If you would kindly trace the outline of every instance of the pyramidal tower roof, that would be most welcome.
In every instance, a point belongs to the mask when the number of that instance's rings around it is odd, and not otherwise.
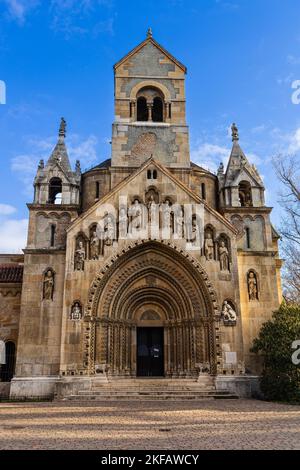
[[[225,175],[225,186],[229,186],[233,184],[237,177],[242,171],[246,171],[256,182],[259,186],[263,186],[263,183],[259,174],[255,166],[251,164],[248,160],[239,143],[239,134],[237,125],[234,122],[231,127],[232,137],[232,148],[227,167]]]
[[[66,122],[64,118],[61,118],[58,135],[58,140],[45,166],[43,158],[40,160],[34,182],[34,184],[38,184],[45,180],[49,180],[53,176],[59,176],[64,175],[65,180],[71,184],[78,185],[80,181],[81,177],[81,173],[80,164],[79,160],[76,160],[75,171],[72,170],[65,142],[66,132]]]
[[[64,118],[61,119],[59,130],[58,141],[53,150],[51,155],[47,163],[46,167],[56,165],[60,166],[63,171],[67,174],[72,171],[65,142],[66,130],[66,122]]]
[[[122,58],[114,65],[114,66],[115,71],[121,64],[145,46],[150,43],[159,50],[173,62],[181,69],[186,73],[187,72],[187,68],[171,54],[153,38],[152,28],[149,28],[147,32],[146,39],[139,44]]]

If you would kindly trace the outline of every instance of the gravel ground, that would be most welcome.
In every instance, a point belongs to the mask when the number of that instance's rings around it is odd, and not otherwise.
[[[73,403],[58,402],[48,403],[0,403],[0,449],[108,449],[112,450],[121,449],[159,449],[163,450],[214,449],[300,449],[300,407],[252,400],[239,400],[219,400],[191,402],[171,402]]]

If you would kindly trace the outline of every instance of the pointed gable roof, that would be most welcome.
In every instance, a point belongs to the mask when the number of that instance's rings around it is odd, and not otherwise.
[[[67,232],[71,231],[76,225],[80,224],[81,220],[87,218],[99,207],[104,203],[108,201],[111,196],[119,191],[130,182],[135,179],[137,175],[144,171],[151,165],[153,165],[166,176],[168,177],[184,191],[189,194],[191,198],[195,200],[195,202],[202,203],[207,211],[213,215],[225,225],[230,230],[235,234],[237,233],[236,228],[222,215],[214,209],[209,206],[206,201],[201,198],[192,190],[177,177],[173,174],[160,162],[151,157],[132,173],[119,183],[113,188],[101,199],[97,203],[92,206],[86,211],[81,214],[78,218],[73,221],[67,230]]]
[[[66,123],[63,117],[61,120],[59,131],[59,136],[58,141],[47,163],[46,168],[50,166],[57,165],[62,169],[65,174],[72,172],[72,171],[65,142]]]
[[[44,164],[44,160],[40,160],[40,161],[34,183],[35,184],[39,183],[48,178],[49,174],[52,170],[56,168],[63,174],[67,181],[71,184],[78,185],[80,181],[81,177],[81,173],[80,164],[79,160],[76,161],[76,166],[75,171],[72,171],[67,149],[65,142],[66,130],[66,121],[62,117],[60,123],[58,140],[45,166]]]
[[[152,37],[152,33],[148,30],[147,38],[143,41],[128,53],[114,65],[114,71],[129,58],[135,54],[139,51],[145,46],[149,44],[151,44],[164,54],[166,56],[180,68],[185,73],[187,72],[187,68],[179,61],[172,55],[162,46]]]
[[[247,173],[252,180],[259,186],[263,187],[263,183],[260,176],[257,171],[254,165],[251,165],[241,147],[239,143],[239,139],[238,130],[235,124],[233,122],[232,127],[232,138],[233,144],[225,175],[225,182],[224,187],[234,185],[234,184],[238,177],[243,171]]]

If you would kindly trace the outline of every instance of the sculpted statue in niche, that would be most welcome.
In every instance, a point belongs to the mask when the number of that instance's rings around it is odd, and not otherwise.
[[[52,269],[47,269],[47,270],[44,275],[43,284],[43,299],[46,300],[53,300],[54,286],[54,273]]]
[[[222,239],[219,244],[219,253],[220,267],[221,271],[229,271],[229,252],[224,240]]]
[[[95,260],[97,260],[99,257],[99,239],[96,231],[94,227],[90,240],[90,259]]]
[[[149,222],[152,224],[156,224],[154,223],[157,222],[157,209],[153,194],[151,194],[147,205],[148,209]]]
[[[107,213],[105,216],[104,223],[104,242],[106,246],[111,246],[116,238],[115,221],[114,216],[111,214]]]
[[[254,300],[258,300],[258,286],[256,274],[252,271],[251,270],[248,274],[248,280],[247,278],[248,288],[249,299],[250,301]]]
[[[82,317],[82,308],[79,302],[77,300],[72,306],[71,310],[70,319],[73,320],[77,321],[81,319]]]
[[[251,186],[249,182],[247,181],[241,181],[239,184],[239,193],[240,205],[243,207],[249,207],[253,205],[252,202],[252,197]]]
[[[145,201],[148,206],[150,201],[154,201],[157,204],[159,204],[159,194],[156,188],[152,187],[152,188],[148,190],[145,194]]]
[[[237,319],[237,315],[233,307],[228,301],[224,301],[223,307],[222,310],[222,315],[224,322],[224,324],[227,324],[232,325],[233,323],[235,324]]]
[[[127,227],[128,222],[127,215],[127,209],[125,206],[121,206],[119,212],[119,238],[122,239],[126,239],[127,237],[127,233],[128,225]]]
[[[197,243],[199,243],[199,237],[200,233],[197,221],[197,218],[194,214],[192,217],[191,223],[191,227],[189,223],[187,227],[187,241],[193,244],[194,245]]]
[[[172,208],[172,204],[170,200],[166,199],[164,203],[161,205],[162,217],[162,225],[163,229],[169,229],[170,231],[170,236],[174,231],[174,214]]]
[[[128,213],[130,221],[128,231],[131,235],[134,230],[138,231],[142,229],[142,208],[139,200],[136,198],[133,203],[129,208]]]
[[[182,239],[184,236],[184,217],[182,207],[178,204],[172,205],[172,209],[174,218],[174,238],[177,239]]]
[[[75,269],[79,271],[83,271],[84,269],[84,263],[86,256],[86,252],[83,241],[80,240],[78,243],[78,246],[75,252]]]
[[[204,249],[204,254],[206,258],[206,260],[213,260],[214,258],[214,243],[212,231],[209,229],[210,230],[206,230],[205,234]]]

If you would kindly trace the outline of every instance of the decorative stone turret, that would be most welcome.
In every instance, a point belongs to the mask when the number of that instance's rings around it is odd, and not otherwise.
[[[58,136],[58,141],[45,167],[44,161],[40,160],[34,182],[35,193],[34,200],[34,204],[60,204],[75,205],[79,204],[79,191],[81,176],[80,164],[77,160],[75,171],[72,171],[65,142],[66,132],[66,122],[64,118],[61,119]]]
[[[223,165],[219,167],[218,175],[221,205],[227,207],[264,207],[264,186],[261,178],[255,166],[250,164],[239,144],[239,135],[238,128],[234,122],[231,127],[232,133],[232,140],[233,144],[225,176],[224,173]]]

